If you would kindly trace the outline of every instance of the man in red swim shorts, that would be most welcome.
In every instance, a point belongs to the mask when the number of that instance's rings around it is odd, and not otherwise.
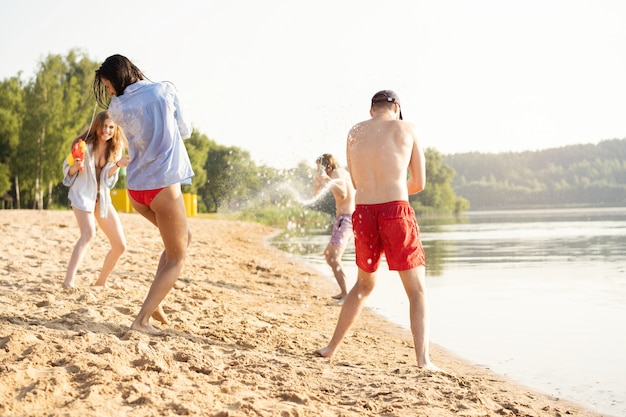
[[[381,255],[384,251],[390,269],[398,271],[410,303],[410,321],[418,367],[433,370],[440,370],[430,360],[429,354],[427,302],[425,292],[425,258],[415,214],[408,201],[408,196],[423,191],[426,178],[424,153],[411,123],[403,121],[399,98],[395,92],[382,89],[371,98],[370,118],[353,126],[347,137],[347,154],[348,170],[356,191],[355,197],[356,207],[352,216],[358,272],[357,282],[346,297],[333,335],[328,345],[316,351],[322,357],[331,357],[335,352],[359,314],[367,298],[374,288]]]

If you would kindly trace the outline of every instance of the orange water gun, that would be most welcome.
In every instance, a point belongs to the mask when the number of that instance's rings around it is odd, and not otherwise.
[[[67,158],[67,162],[69,166],[73,166],[75,159],[82,159],[86,151],[86,144],[83,139],[79,139],[73,146],[70,154]],[[81,167],[77,168],[82,171],[84,169]]]

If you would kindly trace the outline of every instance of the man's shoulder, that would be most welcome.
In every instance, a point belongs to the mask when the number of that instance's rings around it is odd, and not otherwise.
[[[366,125],[370,123],[371,123],[371,119],[366,119],[368,120],[364,120],[357,123],[352,126],[351,130],[353,130],[361,128]]]

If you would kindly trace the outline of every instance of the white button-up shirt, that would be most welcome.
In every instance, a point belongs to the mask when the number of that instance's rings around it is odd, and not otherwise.
[[[86,148],[85,157],[85,162],[83,171],[78,171],[72,176],[69,175],[70,166],[65,158],[63,168],[64,175],[63,184],[70,187],[68,197],[73,207],[88,212],[94,212],[96,201],[99,200],[100,206],[99,214],[101,218],[106,218],[108,208],[111,203],[110,189],[117,183],[119,170],[110,176],[108,175],[115,162],[109,162],[101,169],[100,178],[100,185],[99,190],[96,175],[95,161],[93,157],[93,144],[88,144]],[[121,149],[115,160],[119,160],[122,154]]]
[[[191,125],[184,119],[175,87],[171,83],[142,80],[127,87],[122,95],[112,98],[108,111],[113,118],[123,129],[128,140],[130,161],[127,170],[127,187],[132,190],[151,190],[165,187],[177,183],[190,184],[194,175],[189,157],[183,142],[191,135]]]

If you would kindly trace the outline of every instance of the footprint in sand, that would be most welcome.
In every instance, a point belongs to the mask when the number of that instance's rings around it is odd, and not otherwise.
[[[115,307],[116,310],[121,313],[127,315],[131,315],[132,312],[130,308],[124,307]]]

